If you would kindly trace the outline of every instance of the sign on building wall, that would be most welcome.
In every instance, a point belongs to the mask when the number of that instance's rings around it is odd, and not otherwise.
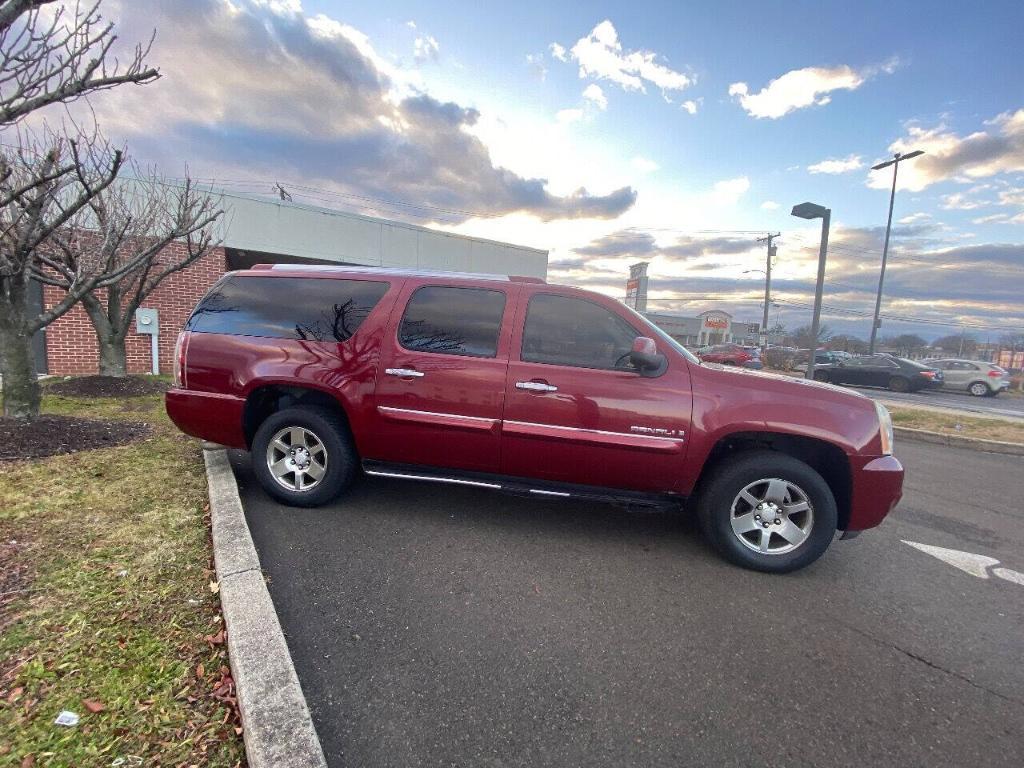
[[[727,330],[730,326],[730,320],[727,316],[719,315],[709,314],[704,317],[704,327],[708,329],[721,330]]]
[[[642,262],[630,266],[630,276],[626,285],[626,305],[641,313],[646,311],[648,282],[647,272],[648,262]]]

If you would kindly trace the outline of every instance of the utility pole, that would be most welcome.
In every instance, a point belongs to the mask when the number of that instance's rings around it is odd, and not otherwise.
[[[893,177],[881,266],[878,288],[869,344],[869,356],[874,354],[877,331],[880,324],[880,310],[890,236],[894,204],[898,166],[901,161],[910,159],[924,154],[924,150],[916,150],[905,154],[895,153],[894,159],[872,166],[872,170],[880,170],[891,165],[893,166]]]
[[[765,291],[762,330],[765,340],[762,346],[762,355],[766,354],[768,343],[768,332],[772,262],[777,252],[777,247],[773,245],[773,239],[780,236],[780,233],[768,233],[765,237],[757,239],[757,242],[767,242],[767,251],[765,275]]]

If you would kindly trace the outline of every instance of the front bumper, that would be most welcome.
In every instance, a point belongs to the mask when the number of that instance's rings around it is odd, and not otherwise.
[[[898,503],[901,499],[904,476],[904,469],[897,459],[892,455],[877,457],[850,457],[852,468],[852,480],[850,513],[846,531],[858,531],[878,526]]]

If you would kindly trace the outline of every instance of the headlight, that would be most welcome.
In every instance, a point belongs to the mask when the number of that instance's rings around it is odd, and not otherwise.
[[[891,416],[887,409],[880,403],[875,400],[874,404],[878,416],[882,451],[883,455],[891,455],[893,451],[894,435],[893,424]]]

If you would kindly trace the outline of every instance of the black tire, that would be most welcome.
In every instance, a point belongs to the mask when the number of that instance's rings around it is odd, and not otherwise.
[[[820,382],[828,383],[830,380],[829,374],[824,371],[818,371],[816,370],[813,376],[814,380]]]
[[[309,406],[288,408],[273,413],[260,426],[252,442],[251,457],[253,470],[264,489],[271,496],[289,506],[312,507],[324,504],[334,499],[351,484],[358,466],[358,456],[348,429],[342,418],[328,408]],[[286,487],[276,479],[269,466],[267,454],[272,437],[284,428],[298,427],[312,432],[326,450],[325,472],[316,484],[305,490],[294,490]]]
[[[838,512],[834,497],[827,483],[815,470],[805,463],[785,454],[774,451],[760,450],[741,453],[721,461],[701,483],[696,502],[696,513],[703,532],[712,545],[729,561],[744,568],[771,573],[785,573],[797,570],[814,562],[827,550],[837,530]],[[742,542],[732,527],[733,504],[740,492],[753,482],[777,478],[797,486],[806,496],[810,503],[813,522],[805,540],[788,552],[765,554],[753,550]]]
[[[989,396],[992,391],[985,382],[979,381],[971,383],[968,388],[968,392],[973,396],[980,397]]]
[[[909,380],[901,376],[893,376],[888,383],[888,389],[894,392],[904,393],[910,391],[910,384]]]

